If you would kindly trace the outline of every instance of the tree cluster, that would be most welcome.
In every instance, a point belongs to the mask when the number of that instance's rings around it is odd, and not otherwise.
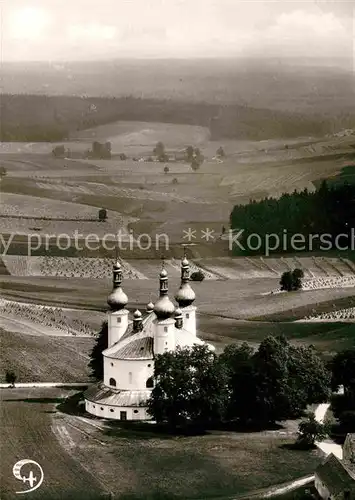
[[[299,417],[309,404],[325,402],[330,395],[330,373],[312,348],[292,346],[285,338],[269,336],[261,343],[257,351],[253,351],[248,344],[228,346],[221,355],[217,356],[205,346],[195,346],[191,349],[179,349],[174,352],[165,353],[156,357],[154,374],[155,386],[148,404],[150,414],[159,423],[165,422],[172,426],[196,425],[201,429],[213,423],[234,422],[245,425],[267,426],[286,419]]]
[[[104,321],[101,326],[100,332],[98,334],[90,356],[89,367],[91,371],[91,376],[97,380],[102,380],[104,375],[104,370],[103,357],[102,352],[108,348],[108,322]]]
[[[287,271],[282,274],[280,282],[280,286],[282,291],[288,291],[288,292],[300,290],[302,287],[302,278],[304,277],[304,273],[302,269],[297,268],[292,271]]]
[[[159,162],[167,162],[169,161],[169,157],[167,153],[166,154],[165,145],[160,141],[159,141],[153,150],[153,154],[157,157]]]
[[[185,151],[186,157],[186,161],[191,164],[191,166],[192,170],[197,171],[200,167],[204,161],[204,156],[199,148],[195,148],[191,146],[188,146]]]
[[[299,251],[303,251],[341,249],[341,247],[348,247],[351,240],[351,228],[355,226],[355,186],[346,183],[329,187],[325,180],[315,192],[309,192],[306,188],[303,192],[285,193],[279,199],[267,198],[257,202],[253,201],[246,205],[236,205],[233,209],[230,218],[231,229],[237,231],[244,230],[239,240],[241,245],[234,248],[235,253],[256,254],[265,253],[267,249],[267,235],[277,235],[280,243],[274,250],[269,248],[269,252],[283,253]],[[248,244],[248,237],[252,234],[258,234],[261,239],[261,246],[254,251]],[[245,247],[245,251],[241,247]]]
[[[92,145],[92,149],[89,154],[89,157],[97,159],[111,159],[111,142],[101,143],[97,141],[94,141]]]

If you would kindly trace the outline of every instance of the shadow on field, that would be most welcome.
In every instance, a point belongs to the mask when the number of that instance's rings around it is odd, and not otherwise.
[[[186,437],[199,436],[224,433],[260,433],[266,431],[276,431],[284,428],[281,424],[249,423],[232,422],[210,423],[207,429],[198,425],[187,425],[179,427],[172,427],[166,424],[160,424],[144,421],[121,421],[105,419],[105,426],[103,430],[104,435],[111,437],[118,437],[128,439],[148,440],[153,438],[166,439],[173,439],[177,437]],[[83,394],[81,391],[66,398],[52,401],[57,403],[56,410],[62,413],[78,416],[83,416],[89,420],[102,422],[102,420],[86,412],[84,402]]]
[[[308,452],[312,450],[316,450],[317,448],[317,446],[316,445],[310,446],[308,446],[297,441],[293,443],[285,443],[280,445],[279,448],[289,450],[303,451]]]
[[[90,419],[90,414],[85,411],[83,392],[82,387],[80,392],[74,394],[66,398],[60,399],[56,408],[60,412],[71,415],[84,415]]]
[[[119,500],[180,500],[182,496],[179,496],[162,492],[154,492],[152,493],[139,495],[141,494],[125,494],[118,496]]]
[[[52,404],[56,404],[60,403],[65,399],[63,398],[24,398],[22,399],[4,399],[1,401],[8,402],[14,402],[19,403],[17,402],[33,403]]]

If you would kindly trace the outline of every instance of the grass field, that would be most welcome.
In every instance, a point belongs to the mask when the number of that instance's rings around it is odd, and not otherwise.
[[[296,292],[284,294],[264,295],[277,285],[279,278],[259,278],[222,281],[215,280],[192,284],[197,296],[196,303],[201,313],[237,319],[244,319],[269,316],[311,305],[314,309],[318,304],[354,296],[354,288],[337,288],[313,290],[308,292]],[[73,278],[69,280],[64,278],[46,277],[27,277],[1,276],[0,281],[4,298],[17,299],[28,302],[35,302],[66,307],[77,307],[87,309],[106,310],[106,298],[112,286],[109,279],[101,280]],[[123,285],[132,307],[144,308],[150,297],[154,302],[158,295],[158,275],[155,284],[150,280],[126,280]],[[170,294],[172,298],[181,281],[177,277],[170,279]]]
[[[64,498],[70,500],[101,500],[104,487],[61,446],[52,429],[62,429],[60,416],[55,414],[55,405],[68,395],[67,391],[55,389],[20,389],[10,390],[1,390],[1,398],[2,458],[0,462],[1,473],[0,490],[2,500],[12,500],[17,497],[16,492],[26,489],[22,483],[15,479],[12,473],[12,468],[17,461],[27,457],[36,461],[42,466],[44,474],[44,481],[41,487],[30,495],[35,500],[58,500]]]
[[[137,500],[161,498],[158,493],[178,499],[205,499],[235,494],[240,494],[287,481],[311,473],[323,458],[319,451],[305,452],[289,450],[283,446],[295,440],[294,434],[286,436],[274,431],[260,433],[242,434],[231,432],[216,432],[194,437],[174,437],[155,434],[150,430],[122,429],[116,426],[103,432],[88,421],[83,421],[71,415],[63,415],[54,409],[70,393],[57,389],[9,389],[1,391],[2,402],[1,407],[2,417],[3,447],[1,499],[12,500],[14,490],[21,487],[11,475],[12,465],[23,456],[29,456],[41,464],[44,470],[45,481],[40,489],[32,494],[34,498],[50,500],[99,499],[102,493],[112,491],[120,500]]]
[[[114,424],[102,432],[87,425],[85,430],[94,438],[98,439],[108,446],[100,446],[97,441],[91,441],[95,449],[89,448],[97,456],[97,460],[91,462],[90,470],[117,494],[126,494],[128,498],[148,498],[155,493],[170,495],[174,498],[205,499],[249,492],[297,478],[310,472],[323,459],[319,452],[306,453],[289,450],[285,446],[295,439],[295,434],[286,430],[282,433],[271,431],[252,433],[221,432],[215,431],[204,436],[182,437],[160,436],[150,429],[133,427],[123,428]],[[82,445],[77,451],[77,457],[83,464],[87,460],[89,449]],[[122,480],[117,480],[117,472]]]
[[[328,354],[354,345],[355,323],[319,322],[293,322],[293,320],[305,318],[312,312],[332,311],[353,305],[354,289],[332,289],[276,295],[260,295],[275,284],[275,279],[246,279],[246,280],[212,281],[192,284],[197,294],[196,304],[198,308],[198,330],[201,337],[214,343],[220,351],[228,343],[246,341],[255,345],[269,334],[283,334],[296,342],[311,343],[320,351]],[[102,311],[102,319],[107,308],[106,298],[110,288],[110,279],[104,280],[46,278],[19,278],[2,276],[1,281],[3,296],[10,299],[50,305],[79,308],[78,317],[97,328],[100,321],[96,311]],[[155,288],[153,280],[125,280],[124,289],[129,298],[129,307],[132,311],[137,307],[143,310],[150,299],[155,300],[157,296],[158,280]],[[170,294],[172,298],[179,283],[179,278],[170,279]],[[259,315],[259,321],[253,321]]]
[[[295,189],[314,189],[314,184],[322,178],[336,175],[348,164],[353,153],[354,137],[329,137],[325,139],[302,138],[290,141],[285,149],[285,140],[245,141],[227,141],[220,143],[210,140],[207,129],[195,126],[132,122],[117,122],[112,124],[76,133],[75,143],[67,143],[68,147],[87,146],[89,141],[97,138],[110,140],[120,153],[124,151],[131,157],[127,161],[113,160],[77,160],[55,159],[39,144],[16,144],[17,151],[2,155],[8,174],[2,182],[6,213],[20,212],[15,199],[6,204],[6,196],[33,196],[27,201],[28,213],[72,213],[82,218],[91,205],[93,211],[100,207],[128,216],[135,217],[138,231],[151,233],[152,229],[160,232],[163,228],[172,242],[181,242],[183,226],[203,223],[221,228],[228,225],[230,212],[234,204],[248,202],[251,198],[258,199],[268,196],[277,196]],[[169,174],[163,174],[164,164],[132,161],[133,156],[148,158],[159,139],[172,151],[182,151],[189,143],[199,147],[207,158],[198,172],[193,172],[187,163],[169,163]],[[43,226],[42,231],[58,233],[65,232],[65,225]],[[222,143],[228,156],[220,163],[213,157]],[[17,231],[29,232],[31,228],[22,226]],[[87,227],[86,234],[100,228]],[[42,154],[31,152],[36,147]],[[74,204],[72,209],[63,202]],[[48,206],[48,198],[53,199],[52,204]],[[5,232],[10,228],[6,226],[1,229]],[[112,212],[108,220],[115,218]],[[73,228],[68,226],[68,232],[72,232]],[[135,230],[134,221],[130,227]]]
[[[18,382],[59,382],[66,383],[85,382],[89,380],[89,372],[88,368],[89,354],[94,342],[94,338],[81,338],[45,336],[36,336],[25,333],[11,332],[1,329],[1,337],[2,353],[0,359],[0,372],[1,382],[5,382],[5,370],[12,370],[16,373]]]

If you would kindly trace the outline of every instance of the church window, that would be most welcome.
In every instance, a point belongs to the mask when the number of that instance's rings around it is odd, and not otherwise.
[[[129,372],[128,376],[129,380],[129,384],[132,384],[132,378],[133,380],[132,372]]]
[[[153,377],[149,377],[146,382],[146,388],[153,388],[154,386],[154,382]]]
[[[188,314],[187,312],[186,317],[188,320],[190,316],[189,317],[189,313]]]
[[[114,378],[110,378],[109,383],[110,386],[112,386],[116,387],[116,380]]]
[[[166,325],[164,328],[164,332],[168,332],[168,328]]]
[[[121,317],[117,317],[117,323],[121,323]]]

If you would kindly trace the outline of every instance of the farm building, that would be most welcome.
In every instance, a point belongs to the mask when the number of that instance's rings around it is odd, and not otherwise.
[[[129,321],[129,312],[126,308],[129,299],[122,289],[122,267],[118,261],[113,268],[113,289],[108,298],[109,309],[108,316],[108,348],[103,351],[104,365],[104,381],[90,387],[85,393],[85,407],[88,412],[99,417],[122,420],[149,420],[145,403],[149,398],[154,385],[153,375],[154,371],[154,356],[169,351],[173,351],[178,347],[190,347],[196,344],[205,344],[196,335],[196,308],[193,304],[196,296],[189,283],[190,275],[189,263],[185,256],[181,263],[181,285],[175,296],[177,308],[168,296],[168,274],[164,266],[160,273],[160,295],[155,304],[149,303],[144,317],[137,309],[133,315],[133,321]],[[214,346],[208,345],[213,350]]]
[[[355,500],[355,479],[352,474],[338,458],[334,455],[330,454],[324,463],[317,468],[315,472],[315,487],[320,497],[321,498],[327,500]]]

